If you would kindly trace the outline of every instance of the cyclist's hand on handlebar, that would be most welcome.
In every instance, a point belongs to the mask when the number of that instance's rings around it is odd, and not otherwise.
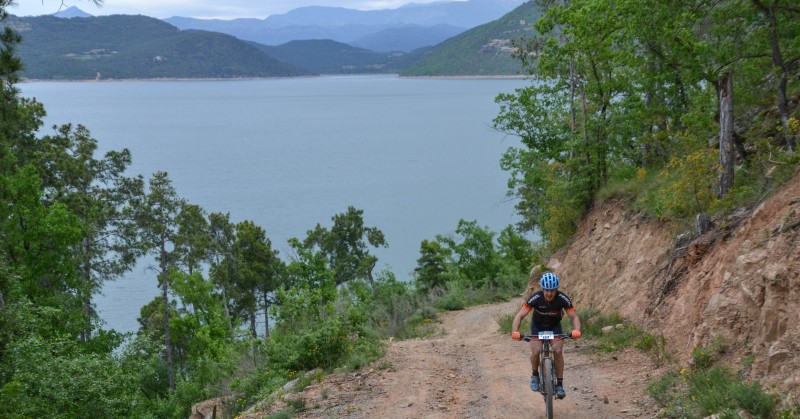
[[[577,330],[573,330],[571,334],[571,337],[575,339],[577,339],[581,337],[581,331]]]
[[[521,338],[520,332],[516,331],[518,332],[513,332],[511,337],[512,337],[513,340],[520,340]]]

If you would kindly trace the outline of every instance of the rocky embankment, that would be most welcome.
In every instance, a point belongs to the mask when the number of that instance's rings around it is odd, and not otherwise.
[[[564,287],[579,306],[591,306],[606,311],[616,311],[649,332],[664,335],[670,347],[685,361],[689,360],[693,348],[707,345],[720,335],[728,345],[723,361],[747,371],[748,377],[759,381],[767,388],[798,398],[800,391],[800,318],[796,307],[800,301],[800,171],[792,180],[781,187],[765,201],[722,220],[714,220],[707,231],[678,234],[662,224],[639,215],[628,213],[620,202],[608,202],[593,210],[583,221],[572,244],[549,263],[563,277]]]

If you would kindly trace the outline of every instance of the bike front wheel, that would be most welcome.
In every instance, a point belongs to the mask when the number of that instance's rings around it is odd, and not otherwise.
[[[554,384],[554,375],[553,360],[549,358],[545,358],[543,361],[540,374],[542,381],[543,389],[542,387],[545,401],[546,415],[547,419],[553,419],[553,400],[555,391]]]

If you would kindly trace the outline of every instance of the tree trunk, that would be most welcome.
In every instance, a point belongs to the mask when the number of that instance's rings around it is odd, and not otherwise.
[[[720,161],[721,171],[719,177],[719,189],[718,198],[723,198],[733,186],[734,180],[734,172],[733,121],[733,71],[729,69],[722,77],[719,82],[720,133],[719,147],[720,149]]]
[[[265,332],[264,336],[265,340],[269,337],[270,331],[269,316],[268,312],[269,306],[268,295],[265,291],[263,294],[264,320],[265,320]]]
[[[161,249],[161,275],[162,297],[162,301],[164,308],[164,314],[165,350],[166,351],[167,365],[170,389],[174,390],[175,388],[174,363],[172,354],[172,350],[169,327],[169,312],[168,289],[167,260],[167,253],[164,245],[162,242]]]
[[[774,67],[778,70],[779,74],[776,78],[776,94],[777,106],[783,130],[782,134],[785,140],[788,152],[794,152],[795,148],[794,136],[788,132],[789,109],[787,96],[788,68],[781,54],[775,10],[776,5],[774,1],[770,7],[759,0],[752,0],[754,5],[761,11],[767,21],[769,31],[772,62]]]
[[[82,269],[83,279],[85,283],[86,290],[88,290],[89,295],[83,295],[83,308],[84,314],[89,323],[85,326],[81,332],[80,340],[87,343],[91,336],[91,322],[90,320],[93,313],[91,302],[92,287],[91,272],[91,266],[88,260],[90,258],[89,253],[89,241],[87,237],[84,237],[82,241],[82,249],[84,261]],[[81,293],[85,293],[86,291],[82,289]]]
[[[222,287],[222,297],[225,314],[226,319],[228,328],[229,331],[233,331],[232,318],[229,306],[229,300],[227,296],[226,288]]]

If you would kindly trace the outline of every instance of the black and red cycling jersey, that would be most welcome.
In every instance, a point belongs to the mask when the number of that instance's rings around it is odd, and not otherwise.
[[[533,310],[533,315],[532,324],[535,324],[539,330],[547,330],[559,326],[564,312],[565,314],[576,310],[569,297],[564,293],[560,291],[556,291],[555,298],[551,301],[546,301],[544,297],[544,292],[540,290],[530,297],[523,306],[524,309]]]

